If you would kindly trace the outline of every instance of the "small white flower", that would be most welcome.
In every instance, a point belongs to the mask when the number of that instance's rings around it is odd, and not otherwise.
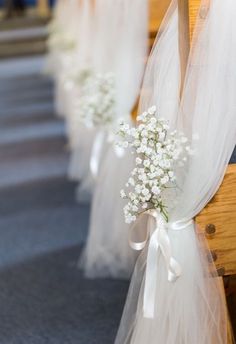
[[[125,216],[125,221],[127,224],[131,224],[133,222],[133,218],[132,215],[129,214]]]
[[[137,139],[133,142],[133,143],[135,147],[139,147],[141,143],[141,141]]]
[[[133,178],[131,176],[128,181],[128,183],[132,186],[136,185],[135,184],[135,182]]]
[[[137,184],[135,187],[135,191],[138,195],[139,194],[142,192],[142,189],[140,184]]]
[[[162,168],[163,164],[163,163],[160,156],[158,154],[155,158],[154,162],[153,160],[153,165],[156,166],[160,165]]]
[[[155,114],[156,110],[156,106],[152,106],[152,107],[148,109],[148,113],[152,115]]]
[[[150,192],[144,197],[145,202],[146,201],[149,201],[150,200],[152,196]]]
[[[149,167],[150,165],[150,160],[146,160],[148,159],[144,160],[143,164],[145,167]]]
[[[145,151],[146,155],[150,156],[153,152],[154,151],[150,148],[146,148],[146,150]]]
[[[136,195],[132,192],[130,192],[129,195],[130,200],[132,201],[136,199]]]
[[[154,164],[150,165],[150,170],[153,174],[155,171],[156,170],[154,165],[152,165]]]
[[[136,165],[140,165],[142,162],[142,158],[141,160],[138,156],[136,159]]]
[[[156,177],[156,173],[148,173],[148,176],[150,179],[152,179]],[[150,185],[152,185],[153,181],[152,180],[150,181]]]
[[[161,191],[159,187],[155,186],[153,188],[152,186],[151,192],[152,190],[153,194],[157,195],[160,194]]]
[[[145,153],[147,150],[146,146],[143,144],[141,144],[140,148],[140,152],[143,153]]]
[[[142,191],[142,194],[145,196],[149,195],[149,190],[146,188],[145,187]]]
[[[143,132],[141,131],[145,129],[145,125],[144,124],[140,124],[137,129],[139,132]]]
[[[143,131],[142,129],[141,135],[143,138],[147,138],[148,136],[148,132],[145,128]]]
[[[147,145],[148,141],[146,137],[142,138],[142,142],[141,140],[142,145]]]
[[[146,181],[147,177],[145,173],[143,173],[139,175],[138,178],[140,180],[144,182]]]
[[[137,131],[136,132],[136,128],[131,128],[130,131],[130,135],[136,139],[139,138],[139,135]]]
[[[160,181],[162,185],[165,185],[167,182],[168,184],[169,178],[166,174],[164,177],[162,177]]]
[[[166,168],[170,168],[171,164],[169,160],[164,160],[164,167]]]
[[[140,209],[135,205],[132,206],[132,211],[135,212],[136,212]]]
[[[122,189],[120,192],[121,199],[122,197],[123,199],[126,198],[126,194],[124,190]]]
[[[157,119],[154,117],[153,117],[150,119],[150,123],[153,125],[155,125],[157,123]],[[155,111],[156,111],[156,110],[155,109]],[[154,111],[154,113],[155,113],[155,112]]]

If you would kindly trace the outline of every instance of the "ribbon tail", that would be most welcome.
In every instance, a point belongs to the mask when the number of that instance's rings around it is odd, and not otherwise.
[[[145,319],[146,318],[154,318],[155,310],[155,301],[157,289],[158,271],[158,256],[160,252],[164,257],[168,275],[168,282],[175,282],[181,274],[181,268],[178,262],[172,257],[171,246],[170,240],[167,232],[167,228],[161,223],[157,223],[156,229],[152,235],[150,239],[147,257],[146,275],[145,278],[143,309]]]
[[[157,262],[158,258],[159,244],[158,245],[157,240],[158,228],[153,234],[150,239],[148,252],[147,259],[146,274],[145,279],[144,294],[143,305],[143,309],[144,317],[149,319],[154,317],[155,309],[155,298],[157,281],[158,271]]]
[[[182,272],[182,270],[180,264],[172,257],[171,256],[170,263],[168,271],[168,281],[171,282],[175,282],[180,276]]]
[[[169,282],[173,282],[177,280],[177,279],[181,274],[181,267],[179,263],[172,257],[172,253],[170,240],[166,229],[162,229],[159,231],[158,242],[159,242],[161,251],[165,259],[168,276],[168,280]]]
[[[103,149],[106,136],[106,132],[102,130],[100,130],[97,134],[94,141],[91,153],[90,164],[90,170],[94,178],[97,178],[99,170],[100,162],[101,162],[102,154]]]

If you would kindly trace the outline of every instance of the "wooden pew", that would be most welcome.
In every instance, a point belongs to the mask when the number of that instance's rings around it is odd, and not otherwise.
[[[160,27],[163,18],[169,5],[171,0],[149,0],[149,36],[150,46],[151,48],[153,44],[157,33]]]
[[[37,0],[36,5],[38,14],[40,17],[44,17],[48,18],[50,15],[50,9],[48,0]]]

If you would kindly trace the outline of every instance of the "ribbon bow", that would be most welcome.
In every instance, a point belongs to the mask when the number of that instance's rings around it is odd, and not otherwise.
[[[130,239],[129,242],[131,247],[135,250],[140,251],[146,246],[148,241],[149,241],[146,270],[144,291],[143,310],[145,318],[154,318],[155,302],[156,288],[158,272],[157,263],[159,253],[162,254],[164,258],[167,270],[168,276],[168,281],[175,282],[181,274],[181,267],[179,263],[173,258],[172,254],[172,250],[170,240],[168,234],[168,229],[178,230],[186,228],[193,223],[193,220],[182,220],[171,223],[167,223],[163,217],[155,210],[149,210],[144,213],[150,216],[155,219],[155,229],[148,229],[147,231],[145,240],[141,242],[135,242]],[[131,232],[134,230],[136,225],[131,228]]]

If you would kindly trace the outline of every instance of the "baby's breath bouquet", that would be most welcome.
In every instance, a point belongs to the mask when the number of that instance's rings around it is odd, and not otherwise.
[[[96,73],[90,72],[80,77],[77,82],[79,83],[80,87],[78,105],[78,113],[77,113],[79,120],[83,122],[86,126],[91,127],[100,127],[104,128],[111,127],[115,119],[115,76],[111,73]]]
[[[121,190],[121,197],[129,201],[124,208],[125,221],[128,223],[135,221],[138,215],[148,210],[155,209],[168,221],[168,209],[164,202],[165,198],[164,195],[168,188],[176,188],[176,169],[183,167],[191,150],[188,144],[188,140],[183,134],[176,131],[171,132],[167,121],[164,119],[157,118],[156,114],[157,110],[154,105],[141,115],[137,117],[137,126],[132,128],[127,124],[121,121],[120,126],[119,135],[123,140],[119,143],[125,148],[130,147],[136,155],[136,167],[133,169],[126,185],[126,190]]]

